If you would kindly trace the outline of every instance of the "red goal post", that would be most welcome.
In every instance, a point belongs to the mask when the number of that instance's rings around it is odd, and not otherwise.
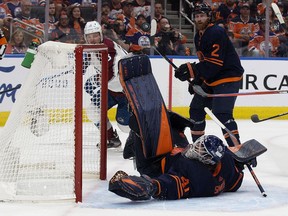
[[[6,201],[21,200],[46,200],[73,199],[77,202],[82,202],[82,190],[83,178],[87,177],[104,180],[106,179],[107,159],[107,105],[108,67],[108,49],[104,44],[94,45],[79,45],[48,41],[40,45],[26,80],[16,97],[16,102],[13,106],[8,119],[0,135],[0,200]]]
[[[107,120],[108,86],[108,49],[106,45],[102,44],[96,45],[78,45],[75,50],[76,62],[76,71],[79,71],[76,74],[75,84],[76,88],[75,115],[75,134],[78,134],[75,137],[75,184],[76,202],[82,201],[82,163],[78,165],[77,161],[82,161],[82,127],[81,127],[83,119],[82,118],[82,104],[83,87],[81,84],[83,83],[82,79],[83,79],[82,73],[83,69],[83,51],[89,51],[96,50],[101,53],[101,59],[102,57],[101,66],[101,120],[100,129],[101,133],[100,140],[100,165],[99,176],[101,180],[106,180],[107,168]],[[79,85],[76,83],[79,82]]]

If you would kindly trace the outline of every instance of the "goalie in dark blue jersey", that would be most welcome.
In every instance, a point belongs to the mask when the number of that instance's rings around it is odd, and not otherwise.
[[[131,156],[135,157],[135,162],[136,168],[141,176],[130,176],[123,171],[119,171],[113,176],[109,182],[109,190],[117,195],[134,200],[147,200],[151,198],[172,200],[193,197],[215,196],[223,192],[230,191],[237,191],[241,185],[243,177],[243,165],[250,157],[246,157],[242,158],[241,162],[235,162],[235,154],[228,154],[229,150],[224,145],[221,139],[212,135],[203,135],[192,144],[189,144],[184,132],[186,127],[193,127],[194,125],[190,120],[175,113],[167,110],[163,99],[152,72],[151,64],[148,56],[142,55],[125,58],[119,61],[119,71],[121,83],[125,91],[126,96],[133,111],[129,123],[131,138]],[[257,156],[252,151],[252,159]]]
[[[224,28],[211,24],[211,8],[207,3],[203,2],[204,3],[196,3],[193,12],[194,20],[197,30],[194,40],[194,42],[199,60],[199,63],[187,63],[180,66],[175,72],[175,77],[183,81],[190,80],[189,88],[189,92],[194,95],[190,105],[190,119],[194,122],[194,126],[191,131],[193,141],[195,141],[205,133],[205,128],[206,124],[205,119],[206,114],[204,110],[204,106],[210,108],[217,118],[233,133],[240,143],[240,137],[238,132],[238,128],[233,116],[233,111],[236,99],[236,97],[231,97],[205,98],[197,94],[194,94],[193,87],[194,84],[201,85],[204,91],[215,94],[232,93],[238,93],[240,87],[243,73],[244,73],[240,60]],[[234,144],[226,132],[227,131],[222,130],[225,138],[230,147],[234,145]]]
[[[171,152],[159,162],[162,166],[164,173],[152,178],[149,177],[149,173],[142,174],[141,177],[135,176],[130,176],[123,171],[118,171],[111,179],[109,183],[109,191],[121,196],[135,201],[140,200],[148,200],[152,197],[156,199],[174,200],[195,197],[206,197],[219,195],[223,192],[234,192],[238,190],[242,184],[243,176],[242,169],[235,164],[233,158],[228,152],[221,139],[212,135],[202,135],[197,141],[192,144],[188,144],[185,148],[174,148]]]

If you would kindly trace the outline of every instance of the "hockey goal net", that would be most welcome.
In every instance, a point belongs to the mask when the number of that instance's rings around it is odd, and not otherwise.
[[[46,42],[39,47],[27,79],[20,90],[5,126],[2,130],[0,136],[0,200],[41,200],[74,199],[78,202],[82,200],[82,176],[92,176],[99,179],[106,179],[106,160],[107,88],[107,75],[108,53],[106,46],[102,45],[83,45],[67,44],[56,42]]]

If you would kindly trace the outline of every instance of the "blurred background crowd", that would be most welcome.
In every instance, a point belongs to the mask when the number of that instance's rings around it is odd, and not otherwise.
[[[48,40],[81,44],[85,43],[83,30],[85,25],[88,21],[96,20],[101,24],[104,36],[108,37],[130,52],[156,55],[151,48],[150,24],[152,19],[157,20],[157,32],[153,40],[159,51],[165,55],[178,55],[183,56],[196,55],[193,44],[193,39],[195,30],[192,16],[193,4],[200,2],[196,0],[106,0],[99,1],[93,0],[0,0],[0,26],[9,42],[6,54],[25,53],[31,41],[37,39],[40,44]],[[249,57],[288,57],[288,48],[287,33],[284,27],[280,23],[270,6],[272,2],[277,4],[286,23],[288,22],[287,10],[288,6],[288,1],[284,0],[208,0],[207,2],[211,5],[213,22],[225,28],[239,55]]]

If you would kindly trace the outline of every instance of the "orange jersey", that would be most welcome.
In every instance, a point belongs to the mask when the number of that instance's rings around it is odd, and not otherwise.
[[[12,17],[11,12],[5,3],[0,3],[0,18],[3,19],[7,17]]]
[[[229,22],[228,29],[228,31],[233,33],[234,37],[238,39],[241,38],[241,35],[248,35],[251,37],[257,32],[259,31],[259,25],[256,19],[250,17],[247,23],[243,22],[239,15]]]
[[[265,37],[264,33],[259,31],[254,36],[249,42],[248,47],[249,50],[255,49],[259,50],[261,56],[265,56]],[[272,32],[270,32],[269,37],[269,51],[271,51],[271,56],[275,56],[275,54],[279,45],[280,45],[279,38]]]

